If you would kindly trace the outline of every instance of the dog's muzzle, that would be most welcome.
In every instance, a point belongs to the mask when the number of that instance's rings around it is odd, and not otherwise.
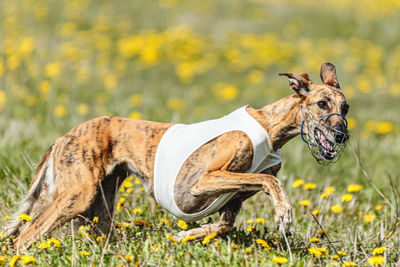
[[[326,165],[333,164],[339,159],[345,148],[349,139],[350,135],[349,131],[347,129],[348,123],[345,117],[339,113],[330,113],[321,117],[320,119],[316,119],[312,114],[308,114],[307,118],[303,115],[304,119],[302,123],[300,135],[303,141],[308,144],[308,147],[319,164]],[[344,120],[344,125],[339,130],[332,127],[322,120],[329,116],[341,116]],[[306,129],[306,134],[304,134],[304,129]]]

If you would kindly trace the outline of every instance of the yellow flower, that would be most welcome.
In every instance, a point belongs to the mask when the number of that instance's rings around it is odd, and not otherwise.
[[[174,243],[178,243],[178,241],[172,236],[168,234],[167,233],[167,238],[170,242]]]
[[[24,256],[20,256],[22,257],[20,258],[23,265],[26,265],[31,263],[35,263],[36,261],[37,260],[33,257],[28,255],[22,255]]]
[[[0,256],[0,264],[3,264],[7,262],[7,258],[2,256]]]
[[[136,111],[132,112],[131,112],[129,116],[129,118],[134,119],[140,120],[142,117],[141,113]]]
[[[331,210],[335,213],[340,213],[342,211],[342,207],[339,205],[333,205],[331,208]]]
[[[303,179],[297,179],[293,182],[292,187],[295,188],[302,186],[305,182]]]
[[[353,196],[352,194],[346,194],[342,196],[341,201],[342,202],[347,202],[352,201],[350,200],[354,197]]]
[[[142,213],[142,210],[138,208],[136,208],[133,210],[134,214],[138,214]]]
[[[379,204],[380,205],[376,205],[375,209],[376,211],[380,211],[383,207],[383,206]]]
[[[377,247],[379,248],[374,248],[373,251],[373,255],[380,255],[384,253],[386,250],[387,252],[387,248],[383,247]]]
[[[130,227],[131,224],[128,222],[125,222],[121,223],[121,228],[125,229],[129,227]]]
[[[375,256],[371,257],[368,261],[369,264],[371,265],[378,266],[382,266],[386,261],[384,257],[382,256]]]
[[[385,121],[383,122],[378,122],[376,129],[376,133],[381,134],[386,134],[392,132],[394,129],[394,125],[390,122]]]
[[[357,127],[357,123],[356,119],[352,118],[349,118],[347,119],[348,123],[348,129],[351,130],[356,128]]]
[[[312,247],[308,249],[309,253],[310,254],[317,258],[319,258],[319,257],[327,255],[327,250],[324,248],[314,247]]]
[[[164,223],[166,226],[170,226],[170,224],[168,220],[166,219],[162,219],[164,218],[160,219],[160,222]]]
[[[316,237],[312,237],[309,241],[309,242],[314,243],[316,243],[320,242],[320,239]]]
[[[186,243],[193,240],[197,240],[196,239],[194,236],[188,235],[190,236],[184,237],[181,241],[182,243]]]
[[[82,236],[82,237],[87,238],[89,238],[88,234],[86,233],[85,226],[81,225],[79,228],[79,231]]]
[[[248,74],[247,78],[250,83],[254,84],[258,84],[262,82],[264,78],[263,72],[259,70],[253,70]]]
[[[249,220],[246,220],[247,225],[248,224],[252,224],[254,221],[251,219],[247,219]]]
[[[238,88],[235,87],[235,86],[223,83],[218,83],[214,85],[214,92],[216,97],[221,101],[229,101],[233,100],[238,96],[239,92]]]
[[[90,252],[84,251],[80,251],[80,255],[86,256],[90,256],[91,255]]]
[[[58,117],[62,118],[63,117],[67,114],[67,108],[66,110],[65,106],[61,105],[57,105],[54,110],[54,114]]]
[[[248,226],[247,229],[248,232],[252,232],[253,231],[255,227],[253,226]]]
[[[103,240],[103,238],[99,236],[96,238],[96,242],[99,244],[101,244]]]
[[[93,223],[98,223],[99,219],[96,215],[93,219]]]
[[[32,219],[29,215],[25,214],[21,214],[16,217],[22,221],[28,222],[32,220]]]
[[[41,249],[47,249],[51,247],[51,244],[47,243],[49,242],[44,242],[39,244],[38,243],[38,248]]]
[[[125,198],[121,198],[118,202],[116,208],[118,210],[120,210],[123,205],[125,201]]]
[[[320,210],[319,209],[315,209],[312,211],[312,215],[313,214],[316,216],[320,214]]]
[[[133,224],[134,222],[135,226],[144,226],[148,227],[152,225],[151,224],[145,220],[143,219],[135,219],[134,221],[133,219]]]
[[[245,251],[246,254],[250,254],[252,250],[252,248],[248,247],[250,248],[246,248]]]
[[[13,219],[9,216],[4,216],[2,219],[2,221],[7,221]]]
[[[78,114],[82,116],[84,116],[88,114],[89,110],[89,106],[86,104],[80,104],[77,109]]]
[[[285,264],[288,260],[287,258],[283,257],[282,257],[276,256],[278,257],[273,257],[272,260],[273,261],[279,264]]]
[[[184,107],[184,103],[182,99],[178,98],[170,98],[169,100],[168,98],[167,104],[168,108],[175,111],[179,111],[183,109]]]
[[[56,77],[60,74],[61,70],[61,67],[59,63],[50,63],[45,66],[45,73],[48,77],[53,78],[51,77]]]
[[[51,83],[48,81],[42,81],[39,85],[40,90],[41,94],[46,95],[50,92],[51,88]]]
[[[133,262],[134,259],[133,256],[127,255],[126,254],[125,259],[127,262]]]
[[[22,256],[18,255],[14,255],[11,259],[9,263],[9,265],[10,267],[14,267],[17,262],[20,258]]]
[[[325,192],[321,194],[320,198],[327,198],[331,196],[335,190],[335,187],[331,187],[333,186],[326,188]]]
[[[188,226],[186,222],[181,220],[179,220],[178,223],[178,227],[182,229],[186,229]]]
[[[376,218],[376,215],[373,213],[368,213],[364,215],[363,220],[364,223],[368,223],[372,221]]]
[[[357,264],[353,262],[346,262],[342,264],[342,267],[350,267],[357,266]]]
[[[303,200],[299,202],[299,205],[306,207],[310,206],[311,204],[312,203],[308,200]]]
[[[303,189],[308,190],[312,190],[316,188],[317,186],[316,184],[312,183],[306,183],[305,185],[304,183]]]
[[[265,222],[265,219],[263,218],[259,218],[261,217],[257,218],[256,217],[256,222],[262,224],[266,223]]]
[[[212,234],[207,234],[209,235],[205,236],[202,242],[202,244],[206,244],[216,237],[217,233],[210,233]]]
[[[49,245],[53,244],[55,248],[56,247],[60,247],[61,246],[61,242],[55,238],[49,238],[47,241],[47,243],[51,244]]]
[[[270,246],[268,245],[267,241],[266,241],[262,239],[258,239],[257,238],[256,243],[259,244],[265,248],[265,250],[268,250],[266,251],[270,250]]]
[[[338,251],[338,255],[342,256],[346,256],[348,254],[342,251]]]
[[[347,191],[350,192],[359,192],[363,187],[363,186],[356,184],[351,184],[353,185],[350,185],[347,187]]]
[[[136,107],[141,105],[142,103],[142,95],[140,94],[134,94],[136,95],[132,95],[129,99],[130,102],[133,107]]]

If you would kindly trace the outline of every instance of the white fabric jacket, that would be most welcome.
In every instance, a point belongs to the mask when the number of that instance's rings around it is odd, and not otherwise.
[[[274,151],[272,150],[268,135],[264,128],[251,116],[246,112],[246,106],[236,110],[230,114],[221,118],[188,125],[182,124],[178,124],[174,125],[168,129],[161,139],[156,152],[154,171],[154,190],[155,198],[158,204],[180,219],[187,221],[193,221],[201,219],[216,212],[221,208],[233,197],[236,192],[222,194],[209,206],[198,213],[188,214],[181,211],[176,204],[174,196],[174,183],[181,168],[190,155],[203,145],[213,139],[225,133],[232,131],[243,131],[250,139],[253,146],[253,158],[251,168],[245,172],[250,173],[258,173],[281,162],[281,155],[280,150]]]

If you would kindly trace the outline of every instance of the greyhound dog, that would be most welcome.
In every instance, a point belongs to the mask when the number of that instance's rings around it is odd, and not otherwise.
[[[202,124],[185,135],[185,125],[155,122],[108,116],[93,119],[76,126],[64,136],[59,138],[44,156],[35,173],[30,189],[15,215],[26,213],[33,219],[24,225],[17,219],[11,220],[6,229],[5,236],[20,233],[14,241],[17,247],[29,246],[43,235],[73,219],[84,224],[82,217],[92,220],[95,216],[99,218],[97,226],[101,233],[110,233],[116,194],[121,183],[128,175],[133,174],[139,177],[147,193],[158,201],[160,205],[179,217],[188,220],[197,220],[219,211],[221,221],[178,233],[175,237],[179,239],[189,235],[200,239],[211,233],[223,235],[231,231],[243,201],[262,190],[271,197],[275,210],[275,219],[278,229],[287,233],[292,221],[292,208],[284,189],[276,176],[280,168],[280,149],[290,139],[300,134],[306,137],[309,146],[316,146],[319,160],[332,161],[339,157],[341,152],[336,150],[336,146],[344,146],[348,139],[346,115],[349,107],[338,83],[335,66],[326,62],[321,68],[322,84],[314,84],[306,73],[285,73],[279,74],[288,77],[293,94],[260,109],[246,106],[221,121],[210,122],[211,127],[224,124],[228,127],[221,132],[217,132],[200,141],[196,141],[195,135],[207,135],[208,130]],[[163,141],[173,131],[182,131],[176,142]],[[256,141],[247,130],[252,128],[260,138]],[[214,202],[220,202],[217,208],[209,209]],[[172,177],[170,181],[163,181],[164,175]],[[174,167],[168,168],[175,161],[181,161]],[[162,194],[169,195],[169,200],[163,200]],[[263,162],[254,168],[255,161]],[[167,169],[156,169],[165,164]],[[304,123],[315,126],[302,127]],[[192,139],[198,146],[191,146]],[[203,126],[202,132],[195,133]],[[246,125],[241,128],[242,120]],[[243,117],[238,119],[235,114]],[[208,209],[206,214],[201,212]]]

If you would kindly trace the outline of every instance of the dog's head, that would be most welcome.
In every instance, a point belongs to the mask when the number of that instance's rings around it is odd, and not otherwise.
[[[334,65],[330,63],[324,63],[321,67],[321,72],[320,74],[323,84],[314,84],[306,73],[297,74],[293,73],[282,73],[278,75],[288,76],[290,88],[294,90],[301,99],[300,104],[300,110],[303,121],[301,129],[301,134],[303,139],[308,145],[317,161],[322,164],[328,164],[336,161],[340,156],[349,138],[349,133],[347,130],[347,121],[345,117],[349,108],[344,95],[340,89],[340,86],[336,76],[336,69]]]

